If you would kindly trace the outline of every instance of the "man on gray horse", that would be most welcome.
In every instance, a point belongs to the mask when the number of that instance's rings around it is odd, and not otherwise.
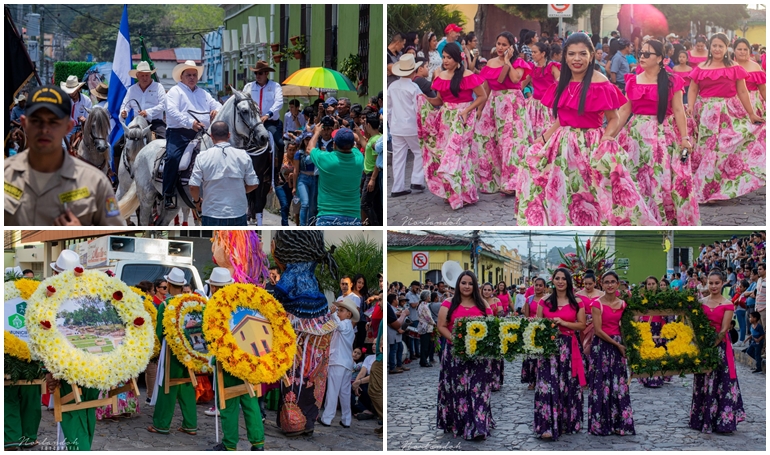
[[[86,82],[78,82],[78,76],[70,75],[65,82],[60,82],[60,87],[64,92],[68,94],[72,101],[72,107],[70,117],[75,123],[74,127],[65,138],[69,141],[73,134],[81,130],[88,116],[88,112],[92,107],[92,103],[89,97],[81,96],[81,90]]]
[[[281,86],[279,83],[268,78],[268,73],[276,71],[264,61],[258,61],[254,68],[249,69],[255,73],[256,81],[248,83],[244,88],[243,93],[252,98],[257,104],[262,115],[261,120],[263,124],[273,137],[274,142],[277,150],[276,159],[282,162],[284,148],[283,135],[283,126],[280,115],[280,111],[283,105],[283,95]]]
[[[130,76],[139,82],[129,87],[121,107],[121,118],[126,119],[130,112],[143,117],[149,122],[151,131],[155,133],[156,138],[162,139],[166,139],[166,125],[164,118],[166,92],[161,84],[152,80],[151,76],[157,71],[150,68],[149,62],[141,61],[135,70],[128,71]]]
[[[172,210],[177,208],[174,197],[178,173],[179,164],[186,147],[195,137],[199,131],[207,129],[222,105],[217,101],[206,91],[197,87],[197,83],[203,72],[203,67],[196,66],[194,61],[189,60],[173,68],[172,75],[177,84],[170,89],[166,97],[166,110],[168,126],[166,134],[167,141],[166,148],[166,158],[163,175],[163,190],[165,209]],[[211,112],[208,116],[204,114],[192,114],[188,111],[199,112]]]

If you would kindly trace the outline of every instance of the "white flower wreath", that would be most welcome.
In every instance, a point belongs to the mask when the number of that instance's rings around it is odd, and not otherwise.
[[[546,329],[546,325],[542,320],[532,319],[524,330],[523,334],[522,334],[525,352],[531,354],[542,354],[544,351],[543,346],[535,346],[535,337],[537,329]]]

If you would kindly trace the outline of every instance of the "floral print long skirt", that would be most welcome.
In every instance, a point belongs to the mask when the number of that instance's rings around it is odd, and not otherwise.
[[[738,380],[730,378],[726,357],[726,346],[724,341],[717,346],[719,351],[720,363],[718,368],[710,373],[694,375],[692,405],[690,414],[689,427],[704,433],[727,433],[736,431],[737,423],[746,419]]]
[[[529,119],[532,129],[532,135],[533,141],[540,137],[552,124],[551,109],[543,104],[540,100],[531,97],[527,99],[526,106],[527,115]]]
[[[764,116],[766,111],[766,101],[761,98],[759,91],[749,91],[750,104],[754,108],[755,112],[758,116]]]
[[[750,122],[746,112],[737,97],[727,98],[698,98],[694,106],[698,131],[692,162],[696,192],[700,203],[719,200],[727,200],[747,194],[760,188],[765,185],[766,151],[765,124],[755,125]]]
[[[117,409],[113,409],[112,405],[97,407],[95,411],[97,420],[109,419],[117,417],[130,417],[135,414],[139,414],[140,410],[138,400],[132,390],[118,395],[118,405]],[[108,391],[100,391],[98,398],[101,399],[108,397]]]
[[[536,375],[537,364],[538,360],[536,359],[523,359],[522,362],[521,378],[520,383],[534,384],[537,378]]]
[[[478,165],[478,158],[473,147],[473,133],[476,121],[474,112],[469,115],[467,123],[463,123],[460,113],[471,103],[445,103],[437,110],[423,97],[418,97],[419,112],[418,121],[418,136],[422,150],[426,185],[433,194],[447,200],[453,210],[478,201],[476,182],[476,172]]]
[[[529,148],[526,158],[527,165],[522,175],[522,183],[518,201],[517,221],[519,225],[544,226],[559,226],[574,225],[587,226],[610,225],[634,225],[655,226],[659,224],[655,216],[644,202],[633,176],[629,171],[626,154],[620,150],[617,141],[599,142],[604,132],[603,128],[587,129],[559,127],[545,144],[536,144]]]
[[[680,136],[672,115],[667,117],[661,125],[656,116],[642,115],[634,115],[631,120],[622,130],[618,137],[618,143],[628,156],[629,171],[634,176],[646,204],[661,225],[687,226],[699,224],[699,208],[694,186],[690,158],[682,163],[681,157]]]
[[[531,127],[526,109],[525,100],[521,90],[493,90],[479,120],[476,124],[474,135],[475,155],[479,156],[478,177],[477,182],[482,193],[494,193],[499,191],[510,192],[518,190],[518,181],[522,159],[531,142]]]
[[[461,361],[453,357],[451,346],[447,346],[442,355],[442,368],[440,372],[437,409],[437,428],[452,433],[455,437],[459,435],[468,440],[488,436],[495,427],[490,405],[492,377],[491,373],[490,360],[466,361]]]
[[[560,334],[556,340],[559,351],[556,355],[538,360],[537,369],[537,382],[535,390],[534,409],[534,431],[540,438],[545,432],[550,432],[554,441],[561,435],[579,432],[584,419],[583,408],[583,397],[578,377],[572,377],[571,357],[572,353],[572,346],[571,337]]]
[[[490,365],[492,378],[491,389],[494,392],[499,391],[503,385],[504,373],[504,360],[492,360]]]
[[[635,434],[634,423],[629,391],[629,382],[626,357],[622,357],[618,348],[595,335],[591,346],[589,367],[587,380],[589,392],[588,403],[588,429],[591,434],[600,435],[608,435],[612,434],[627,435]],[[614,341],[621,342],[621,335],[611,336]]]

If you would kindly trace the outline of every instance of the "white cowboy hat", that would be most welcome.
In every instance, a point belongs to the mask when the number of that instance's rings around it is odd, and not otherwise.
[[[203,74],[203,66],[196,66],[195,62],[191,60],[188,60],[183,63],[176,65],[172,71],[172,77],[176,82],[180,82],[182,72],[188,69],[196,69],[198,73],[199,80]]]
[[[145,61],[141,61],[135,69],[129,71],[129,76],[132,78],[137,79],[137,73],[148,73],[152,74],[156,72],[156,70],[150,68],[149,63]]]
[[[414,72],[423,62],[416,63],[413,54],[406,54],[401,56],[398,62],[393,65],[392,70],[392,74],[402,77],[408,76]]]
[[[167,282],[176,286],[184,286],[187,282],[184,272],[181,269],[174,267],[169,273],[168,275],[164,275],[164,278]]]
[[[69,95],[75,92],[80,90],[86,82],[78,82],[78,76],[70,75],[65,82],[60,82],[60,88]]]
[[[26,101],[26,96],[22,94],[17,99],[16,97],[15,103],[17,104],[23,101]]]
[[[349,296],[340,301],[335,303],[335,306],[345,308],[352,313],[352,323],[355,324],[359,321],[360,317],[358,310],[356,306],[356,302]]]
[[[674,37],[672,38],[679,38],[675,33],[671,33],[666,36],[666,39]]]
[[[220,287],[230,284],[234,283],[234,279],[233,279],[229,270],[225,268],[219,267],[215,267],[212,271],[210,278],[204,282],[210,285]]]
[[[55,271],[61,273],[66,271],[71,270],[77,267],[83,267],[80,263],[80,258],[78,254],[71,250],[63,250],[57,258],[56,262],[50,263],[50,267]]]

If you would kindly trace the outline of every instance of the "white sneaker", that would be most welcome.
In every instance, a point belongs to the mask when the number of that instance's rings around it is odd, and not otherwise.
[[[219,415],[218,409],[217,411],[215,407],[212,407],[205,411],[204,410],[204,414],[208,416],[215,416]]]

